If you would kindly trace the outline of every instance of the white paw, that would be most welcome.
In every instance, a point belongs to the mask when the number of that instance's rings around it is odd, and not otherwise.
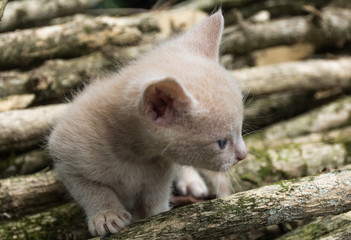
[[[179,193],[181,195],[187,195],[189,194],[196,198],[203,198],[207,196],[208,196],[208,189],[204,181],[201,177],[197,172],[193,170],[194,171],[187,171],[180,174],[179,175],[176,181],[176,189]]]
[[[110,233],[117,233],[119,232],[131,223],[132,218],[131,214],[124,210],[108,210],[99,213],[93,217],[88,219],[88,225],[90,233],[94,236],[99,235],[99,236],[103,236]]]

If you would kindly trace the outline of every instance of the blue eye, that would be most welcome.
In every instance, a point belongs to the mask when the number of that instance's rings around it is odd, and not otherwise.
[[[227,139],[222,139],[224,140],[219,140],[217,141],[220,148],[223,149],[224,149],[228,141]]]

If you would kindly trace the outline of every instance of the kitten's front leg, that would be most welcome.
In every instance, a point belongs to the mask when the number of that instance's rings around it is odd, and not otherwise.
[[[208,189],[205,182],[204,181],[197,171],[197,170],[192,167],[186,166],[180,166],[178,170],[177,171],[175,180],[176,184],[176,188],[180,195],[186,195],[190,194],[196,198],[203,198],[207,196],[208,194]]]
[[[64,173],[59,173],[61,180],[66,186],[75,200],[77,200],[84,209],[87,215],[89,231],[93,236],[98,235],[102,236],[111,233],[117,233],[131,223],[132,217],[130,213],[126,210],[119,200],[116,194],[108,186],[95,182],[89,180],[81,176]]]

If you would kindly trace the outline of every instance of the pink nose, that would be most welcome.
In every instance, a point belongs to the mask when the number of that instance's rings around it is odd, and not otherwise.
[[[244,159],[245,159],[246,155],[247,155],[247,151],[244,141],[243,142],[241,135],[240,137],[235,145],[235,155],[237,160],[240,161]]]
[[[244,160],[246,158],[247,154],[246,148],[245,150],[241,150],[241,151],[239,150],[235,151],[236,159],[239,161]]]

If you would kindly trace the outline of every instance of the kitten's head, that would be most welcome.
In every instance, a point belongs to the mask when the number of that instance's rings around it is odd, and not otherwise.
[[[160,76],[165,76],[147,84],[144,90],[140,106],[141,113],[150,125],[150,131],[152,135],[152,140],[163,149],[162,153],[165,157],[184,165],[189,165],[219,171],[227,169],[246,157],[246,148],[241,135],[243,116],[243,104],[240,90],[230,73],[218,64],[219,45],[223,28],[223,18],[221,12],[217,12],[196,26],[183,36],[164,46],[154,54],[149,56],[148,62],[155,62],[153,70]]]

